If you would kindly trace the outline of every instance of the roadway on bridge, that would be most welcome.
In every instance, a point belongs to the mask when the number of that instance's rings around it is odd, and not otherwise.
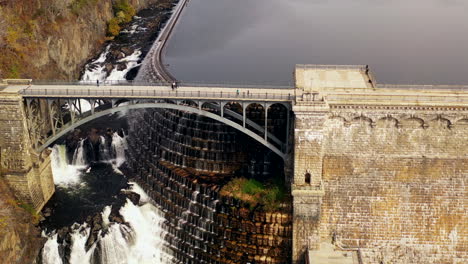
[[[169,85],[143,86],[120,85],[116,86],[80,85],[24,85],[14,87],[20,90],[24,97],[57,98],[100,98],[104,99],[109,98],[179,98],[213,100],[258,101],[292,101],[294,98],[294,88],[274,88],[266,87],[262,88],[250,87],[225,87],[211,86],[207,87],[201,86],[181,86],[176,89],[172,89]]]

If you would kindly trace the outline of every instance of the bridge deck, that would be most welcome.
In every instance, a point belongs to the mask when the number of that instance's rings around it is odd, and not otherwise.
[[[272,89],[245,87],[203,87],[183,86],[173,89],[169,86],[131,86],[121,85],[117,86],[75,85],[25,85],[23,86],[14,86],[17,91],[21,90],[24,97],[57,98],[95,98],[99,99],[114,98],[143,98],[186,99],[198,100],[219,100],[254,101],[268,101],[272,102],[279,101],[292,101],[294,98],[294,88],[270,88]]]

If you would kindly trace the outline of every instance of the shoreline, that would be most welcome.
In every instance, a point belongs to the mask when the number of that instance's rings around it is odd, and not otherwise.
[[[177,80],[166,68],[163,62],[163,53],[176,25],[179,20],[184,9],[187,5],[189,1],[187,0],[180,0],[174,9],[173,8],[174,12],[171,16],[162,30],[158,36],[155,40],[150,50],[144,58],[139,71],[135,79],[135,80],[140,81],[168,82],[169,83],[176,82]]]
[[[99,53],[95,54],[85,65],[80,72],[80,80],[87,80],[94,81],[97,79],[103,81],[107,79],[112,80],[132,80],[135,78],[143,60],[150,50],[155,40],[158,36],[164,25],[168,21],[170,17],[176,1],[172,0],[166,0],[158,4],[153,5],[145,9],[141,10],[133,17],[132,21],[126,24],[115,38],[106,42],[101,48]]]

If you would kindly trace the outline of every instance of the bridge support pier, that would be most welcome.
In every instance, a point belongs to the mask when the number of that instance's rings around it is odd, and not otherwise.
[[[293,206],[293,263],[305,263],[306,254],[309,249],[315,249],[319,246],[320,240],[319,233],[322,199],[324,192],[322,184],[323,142],[323,135],[324,123],[327,118],[327,107],[323,104],[316,104],[309,106],[294,106],[295,119],[294,169],[294,177],[292,186]]]
[[[45,204],[50,198],[54,192],[54,185],[51,168],[50,151],[45,151],[38,153],[33,149],[32,138],[39,133],[42,127],[38,122],[45,123],[41,120],[37,119],[31,119],[30,112],[27,116],[26,111],[32,111],[30,102],[24,105],[22,96],[16,93],[0,92],[0,163],[1,173],[0,180],[5,180],[6,182],[14,192],[19,202],[25,204],[30,204],[36,211],[40,211]],[[28,130],[28,123],[33,127]],[[34,111],[42,111],[39,107]]]

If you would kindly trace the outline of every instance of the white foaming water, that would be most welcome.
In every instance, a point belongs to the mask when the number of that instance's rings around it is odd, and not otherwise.
[[[80,226],[74,225],[75,231],[71,234],[72,240],[70,260],[70,264],[89,264],[93,263],[112,264],[150,264],[157,263],[164,264],[171,263],[171,256],[166,253],[163,236],[164,237],[165,232],[162,227],[164,218],[159,210],[150,203],[146,203],[141,206],[136,206],[128,199],[126,203],[120,210],[120,213],[129,226],[116,223],[110,223],[107,232],[100,232],[96,241],[87,252],[85,246],[87,240],[90,234],[90,228],[84,224]],[[43,257],[43,264],[63,264],[58,252],[57,234],[50,236],[44,247],[42,255]],[[132,191],[138,192],[142,198],[142,203],[149,196],[135,183],[133,183]],[[111,210],[110,206],[107,206],[102,213],[103,218],[108,218]]]
[[[135,240],[128,255],[128,264],[151,263],[169,263],[170,258],[164,251],[164,242],[163,238],[164,232],[161,225],[165,221],[158,209],[148,202],[142,206],[136,206],[128,200],[126,204],[120,211],[120,212],[126,221],[129,223],[135,234]]]
[[[92,246],[88,252],[86,252],[85,247],[86,242],[90,233],[90,229],[85,223],[81,226],[75,224],[76,229],[74,231],[71,235],[72,244],[70,258],[70,263],[77,264],[86,264],[90,263],[90,258],[93,251],[95,247],[95,245]]]
[[[128,263],[128,257],[130,246],[127,240],[124,235],[131,231],[128,227],[118,224],[114,224],[109,227],[108,233],[101,237],[97,247],[99,248],[100,252],[100,259],[101,263],[109,263],[124,264]]]
[[[106,80],[107,74],[104,69],[105,69],[104,65],[102,64],[105,62],[107,55],[109,52],[111,45],[111,44],[106,47],[106,49],[100,54],[99,58],[91,62],[85,66],[85,71],[81,79],[81,80],[85,82],[94,81],[98,81],[96,80],[102,81]]]
[[[104,228],[107,228],[109,225],[110,224],[109,217],[111,213],[112,206],[106,206],[101,214],[102,218],[102,223]]]
[[[42,257],[43,263],[52,264],[63,264],[62,260],[60,257],[58,249],[57,234],[51,236],[46,242],[42,253]]]
[[[52,148],[51,161],[51,165],[53,174],[54,182],[55,184],[63,186],[77,184],[80,182],[80,171],[86,167],[84,166],[69,165],[67,162],[66,149],[64,145],[56,145]]]
[[[125,75],[132,69],[140,65],[138,62],[141,58],[142,53],[138,48],[130,55],[119,60],[118,62],[125,62],[126,68],[120,71],[116,66],[109,74],[106,70],[105,64],[106,58],[112,44],[109,44],[106,48],[101,54],[99,58],[91,62],[85,66],[85,71],[80,81],[88,83],[91,82],[93,83],[97,81],[101,82],[110,81],[121,81],[126,80]]]
[[[115,131],[112,137],[112,145],[111,143],[112,150],[115,155],[115,157],[112,163],[114,165],[118,168],[119,167],[126,161],[125,156],[125,150],[127,150],[127,142],[125,136],[124,137],[120,137]]]
[[[126,80],[125,75],[132,69],[140,65],[138,62],[140,60],[142,53],[139,49],[136,49],[132,54],[124,58],[119,60],[118,62],[126,62],[126,68],[122,70],[118,70],[118,68],[114,68],[111,73],[107,76],[106,80],[112,80],[110,81],[117,80]]]
[[[73,165],[84,166],[86,165],[86,162],[84,154],[84,146],[83,146],[85,139],[82,139],[78,148],[76,148],[74,154],[72,163]]]
[[[100,155],[102,160],[109,160],[110,158],[110,154],[107,146],[107,142],[105,137],[104,136],[100,136],[100,142],[99,149]]]

